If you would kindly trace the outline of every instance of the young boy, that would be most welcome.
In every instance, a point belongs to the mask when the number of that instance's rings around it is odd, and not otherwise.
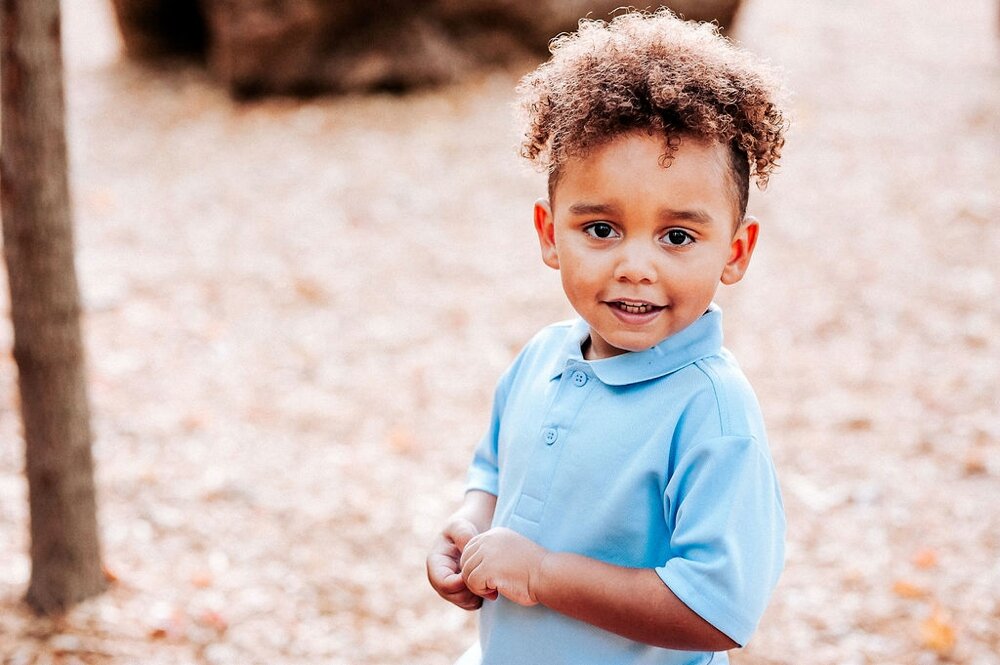
[[[482,664],[726,664],[725,650],[744,645],[753,633],[783,566],[784,515],[761,416],[754,394],[730,353],[722,347],[721,311],[712,301],[718,283],[731,284],[743,278],[758,238],[758,221],[745,215],[750,175],[763,187],[781,152],[785,123],[763,70],[707,26],[688,24],[663,10],[655,14],[627,13],[609,22],[583,21],[578,32],[555,40],[552,59],[523,80],[519,90],[529,123],[522,153],[549,172],[548,198],[534,204],[534,223],[545,264],[560,271],[564,292],[581,319],[549,326],[533,338],[498,382],[489,429],[474,453],[465,500],[439,536],[427,560],[428,579],[441,596],[464,609],[479,608]]]

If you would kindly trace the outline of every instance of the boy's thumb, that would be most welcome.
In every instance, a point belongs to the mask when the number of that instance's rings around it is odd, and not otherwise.
[[[468,542],[478,534],[478,530],[469,520],[457,520],[450,531],[450,535],[453,541],[460,551],[463,551]]]

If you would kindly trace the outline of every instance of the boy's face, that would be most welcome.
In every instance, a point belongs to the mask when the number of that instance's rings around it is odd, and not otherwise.
[[[662,138],[631,132],[563,165],[552,203],[542,200],[535,203],[534,218],[545,264],[560,271],[563,286],[571,304],[591,327],[590,343],[584,355],[591,360],[650,348],[692,323],[706,311],[720,281],[729,285],[741,280],[753,252],[759,226],[751,217],[737,226],[737,215],[727,151],[724,146],[684,135],[667,168],[660,164],[665,148]]]

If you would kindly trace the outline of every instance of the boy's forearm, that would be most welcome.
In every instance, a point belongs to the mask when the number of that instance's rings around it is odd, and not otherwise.
[[[549,552],[545,556],[531,591],[540,603],[558,612],[636,641],[660,647],[685,650],[721,651],[740,646],[694,612],[675,596],[652,569],[625,568],[574,554]]]
[[[494,514],[497,500],[496,496],[480,490],[470,490],[465,495],[462,506],[453,514],[452,519],[460,518],[470,520],[476,527],[480,533],[490,528]]]

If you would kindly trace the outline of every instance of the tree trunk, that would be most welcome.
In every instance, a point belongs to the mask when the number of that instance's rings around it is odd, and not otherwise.
[[[38,612],[60,612],[78,601],[101,591],[105,585],[100,560],[89,416],[79,318],[80,310],[69,202],[58,0],[0,0],[0,96],[2,139],[0,146],[0,198],[14,337],[14,355],[18,368],[29,493],[32,573],[26,601]]]

